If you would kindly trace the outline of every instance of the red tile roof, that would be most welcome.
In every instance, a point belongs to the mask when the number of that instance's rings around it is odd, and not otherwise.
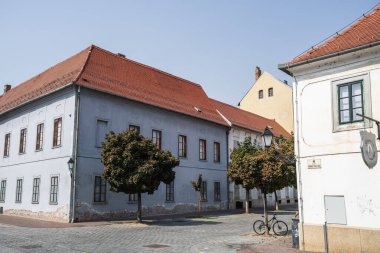
[[[0,99],[0,114],[10,110],[25,103],[57,90],[65,86],[75,83],[81,86],[159,107],[216,123],[226,125],[228,125],[216,111],[205,92],[200,85],[128,59],[95,46],[90,47],[21,84],[5,94]],[[194,107],[200,108],[201,112],[197,111]]]
[[[330,38],[303,54],[297,57],[288,63],[286,64],[291,65],[297,63],[306,62],[313,59],[320,57],[329,55],[347,50],[356,48],[371,44],[380,41],[380,6],[377,6],[374,11],[367,15],[363,17],[352,25],[343,31],[339,34]]]
[[[263,117],[246,111],[225,103],[212,99],[211,100],[214,105],[221,114],[234,126],[242,127],[243,128],[260,133],[262,133],[267,126],[270,126],[272,133],[276,136],[282,135],[285,137],[290,137],[290,134],[280,125],[274,120]]]

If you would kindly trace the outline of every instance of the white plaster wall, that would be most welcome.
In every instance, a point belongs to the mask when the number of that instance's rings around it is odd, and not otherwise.
[[[338,58],[325,62],[312,64],[296,71],[297,89],[296,96],[298,100],[298,118],[300,135],[295,137],[299,142],[301,165],[298,169],[301,173],[304,223],[321,224],[325,221],[324,195],[343,195],[345,199],[347,219],[347,225],[374,228],[380,228],[380,186],[379,182],[380,174],[380,167],[379,162],[374,168],[370,169],[366,166],[362,158],[360,148],[361,142],[360,133],[361,129],[350,130],[337,132],[333,132],[333,106],[331,85],[332,81],[368,73],[370,82],[372,117],[378,120],[380,119],[380,49],[373,49]],[[307,159],[321,159],[321,169],[307,169]],[[371,128],[367,123],[365,129],[377,135],[377,129],[374,123]],[[379,151],[380,142],[376,141],[376,145]]]
[[[34,212],[45,212],[59,219],[68,219],[70,196],[70,177],[67,162],[72,153],[73,143],[74,109],[75,105],[74,92],[73,88],[67,88],[49,96],[0,116],[0,180],[7,179],[6,197],[3,203],[0,202],[0,206],[4,206],[4,212],[11,211],[15,213],[21,212],[25,213]],[[53,123],[55,117],[62,117],[62,146],[58,148],[52,148],[53,136]],[[50,178],[53,174],[59,176],[58,204],[55,205],[49,204],[50,182]],[[33,177],[40,177],[40,199],[38,204],[31,204]],[[44,122],[44,142],[42,151],[35,151],[37,125]],[[25,154],[19,154],[20,129],[27,128],[27,133],[26,150]],[[17,178],[23,178],[22,203],[15,203],[16,185]],[[4,148],[5,134],[11,132],[10,157],[3,157]]]

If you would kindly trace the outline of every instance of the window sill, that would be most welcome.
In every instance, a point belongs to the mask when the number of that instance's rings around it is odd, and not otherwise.
[[[52,203],[54,202],[49,202],[49,205],[58,205],[58,202]]]
[[[176,203],[175,202],[174,200],[166,200],[165,203],[170,203],[168,204],[172,203]]]
[[[57,149],[62,147],[62,145],[57,145],[59,146],[53,146],[52,149]]]
[[[92,204],[95,205],[106,205],[109,203],[107,202],[108,201],[98,202],[93,201]]]
[[[199,159],[200,162],[207,162],[207,159]]]
[[[17,154],[19,155],[23,155],[27,153],[25,152],[21,153]]]
[[[35,152],[39,152],[43,151],[43,149],[39,149],[37,150],[36,148]]]
[[[31,202],[31,204],[39,204],[39,202]]]
[[[345,131],[357,130],[366,128],[365,123],[363,122],[354,122],[352,123],[339,124],[333,129],[333,133]],[[368,127],[371,128],[372,128],[371,122]]]
[[[221,202],[221,200],[214,200],[214,202]]]
[[[137,201],[128,201],[128,204],[137,204]]]

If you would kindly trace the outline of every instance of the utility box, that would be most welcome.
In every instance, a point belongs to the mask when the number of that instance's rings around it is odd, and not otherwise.
[[[341,224],[345,225],[347,224],[346,215],[345,200],[344,196],[331,196],[325,195],[325,215],[327,224]]]

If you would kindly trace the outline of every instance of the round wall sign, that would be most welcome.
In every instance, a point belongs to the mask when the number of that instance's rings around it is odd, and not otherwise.
[[[377,163],[378,155],[376,144],[376,135],[369,132],[361,131],[360,133],[362,141],[361,144],[361,151],[363,159],[366,164],[369,168],[373,168]]]

